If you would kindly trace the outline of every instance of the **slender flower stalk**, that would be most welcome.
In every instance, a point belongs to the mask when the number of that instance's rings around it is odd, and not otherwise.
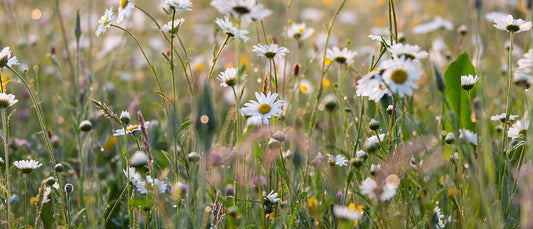
[[[208,78],[211,78],[214,68],[222,52],[222,51],[228,42],[228,41],[231,36],[229,35],[227,35],[224,41],[218,51],[215,57],[212,61],[212,65],[211,66],[208,74]]]
[[[506,97],[506,108],[505,112],[506,116],[505,118],[503,135],[502,144],[502,152],[504,152],[504,150],[507,144],[508,139],[506,135],[508,128],[508,123],[510,114],[509,105],[510,101],[509,100],[511,90],[512,72],[512,56],[513,42],[513,38],[514,32],[510,32],[510,43],[508,53],[508,81]]]

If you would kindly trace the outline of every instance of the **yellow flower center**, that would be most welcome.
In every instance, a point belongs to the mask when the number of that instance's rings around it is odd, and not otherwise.
[[[301,92],[305,94],[308,90],[306,86],[300,86],[300,88]]]
[[[394,70],[394,71],[391,75],[391,79],[397,84],[402,84],[406,81],[408,76],[406,71],[405,71],[402,69],[396,69],[398,70]]]
[[[139,128],[139,126],[137,125],[133,125],[129,127],[125,130],[128,131],[132,131]]]
[[[110,21],[110,19],[108,16],[103,24],[104,27],[107,27]]]
[[[300,27],[299,30],[300,33],[303,33],[305,29],[302,27]]]
[[[127,5],[129,1],[127,0],[121,0],[120,4],[120,8],[124,9]]]
[[[264,114],[266,114],[270,112],[271,108],[272,107],[268,104],[262,104],[258,109],[259,113]]]

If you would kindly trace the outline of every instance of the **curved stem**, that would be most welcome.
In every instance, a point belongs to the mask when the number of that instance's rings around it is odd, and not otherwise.
[[[223,43],[219,49],[215,57],[212,61],[212,65],[209,71],[208,76],[209,80],[211,78],[213,71],[217,61],[219,58],[223,49],[227,43],[230,37],[230,35],[227,35]]]

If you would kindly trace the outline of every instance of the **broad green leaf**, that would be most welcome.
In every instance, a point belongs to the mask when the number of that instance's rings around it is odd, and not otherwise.
[[[461,76],[470,74],[475,76],[475,69],[466,52],[461,55],[446,69],[444,77],[445,83],[445,95],[449,102],[452,111],[455,113],[459,120],[444,121],[443,125],[446,131],[453,131],[453,126],[457,126],[464,129],[475,131],[475,126],[471,119],[471,107],[467,92],[461,88]],[[475,96],[475,88],[470,90],[471,96],[473,99]],[[445,113],[448,112],[446,107],[444,107]],[[456,125],[449,123],[454,121]]]

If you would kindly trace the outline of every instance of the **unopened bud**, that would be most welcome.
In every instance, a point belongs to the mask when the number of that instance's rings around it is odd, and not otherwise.
[[[373,119],[372,119],[369,124],[369,128],[374,131],[379,129],[380,125],[380,124],[377,120]]]
[[[64,188],[65,192],[68,194],[72,193],[73,189],[73,185],[69,183],[67,183]]]
[[[200,156],[199,154],[195,152],[192,152],[187,155],[188,160],[192,162],[196,162],[200,160]]]
[[[92,128],[92,123],[88,120],[85,120],[81,121],[79,125],[79,129],[84,132],[87,132],[91,130]]]
[[[294,76],[298,76],[300,72],[301,68],[301,65],[298,63],[297,63],[293,65],[292,71],[292,75]]]
[[[148,160],[147,155],[142,151],[136,151],[132,156],[130,159],[130,165],[134,167],[141,167],[147,164]]]
[[[286,137],[284,133],[283,132],[279,130],[280,131],[275,132],[273,136],[273,138],[280,142],[281,142],[285,141]]]
[[[454,134],[450,132],[450,133],[447,134],[445,138],[445,142],[448,144],[453,144],[456,140],[456,138]]]
[[[129,112],[125,111],[122,111],[120,116],[120,120],[124,125],[128,125],[130,122],[130,116]]]
[[[56,172],[60,173],[64,171],[64,166],[60,163],[59,163],[55,165],[54,168]]]
[[[45,180],[48,185],[51,186],[56,183],[56,181],[54,177],[49,177]]]

